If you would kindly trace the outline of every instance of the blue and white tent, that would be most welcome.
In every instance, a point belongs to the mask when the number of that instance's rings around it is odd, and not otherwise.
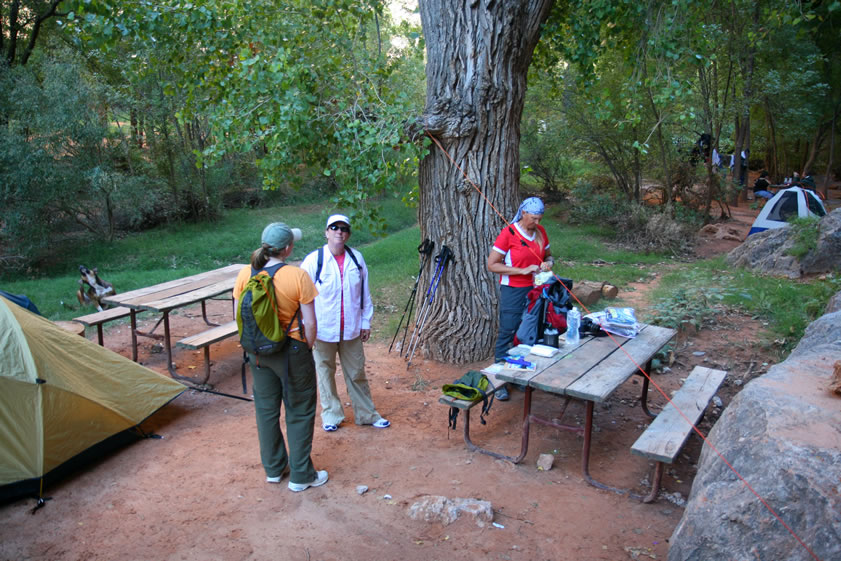
[[[826,210],[818,195],[812,191],[798,187],[791,187],[780,191],[767,202],[755,220],[747,236],[752,234],[770,229],[785,227],[789,219],[796,217],[805,217],[812,216],[821,217],[826,215]]]

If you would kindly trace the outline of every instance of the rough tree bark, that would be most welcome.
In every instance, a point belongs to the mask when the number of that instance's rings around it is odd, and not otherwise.
[[[421,236],[436,242],[436,254],[444,243],[454,251],[456,263],[448,267],[441,280],[419,343],[424,355],[435,360],[462,363],[482,360],[491,354],[496,335],[498,297],[495,277],[486,270],[486,257],[504,222],[493,210],[492,204],[510,221],[519,202],[519,127],[525,95],[527,71],[544,21],[554,0],[420,0],[420,11],[427,51],[427,98],[423,121],[425,131],[436,138],[488,200],[475,190],[442,150],[433,143],[419,170]],[[428,287],[434,266],[423,274],[419,286]],[[418,290],[420,300],[426,293]]]
[[[830,136],[830,143],[827,164],[821,191],[825,199],[828,197],[828,188],[832,178],[832,174],[835,146],[836,123],[839,112],[839,108],[841,105],[837,104],[832,118]]]

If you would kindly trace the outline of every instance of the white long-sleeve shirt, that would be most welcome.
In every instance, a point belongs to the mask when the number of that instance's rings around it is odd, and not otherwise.
[[[319,252],[323,252],[323,262],[319,280],[315,285],[319,293],[315,300],[315,309],[318,328],[318,339],[327,342],[337,342],[341,340],[351,340],[360,337],[360,329],[370,329],[373,307],[369,287],[367,266],[361,253],[346,246],[342,273],[340,274],[337,261],[326,244],[321,248],[315,250],[304,259],[300,266],[315,281]],[[341,314],[344,308],[344,331],[340,338]],[[358,269],[348,252],[352,251],[359,264]],[[360,295],[364,297],[360,308]],[[364,295],[361,294],[364,283]]]

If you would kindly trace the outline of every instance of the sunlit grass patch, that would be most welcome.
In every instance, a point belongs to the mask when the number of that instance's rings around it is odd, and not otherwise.
[[[735,269],[725,264],[724,256],[691,264],[684,264],[674,271],[665,275],[651,296],[653,304],[652,312],[647,319],[656,323],[669,326],[688,325],[699,328],[714,317],[717,310],[726,309],[743,312],[767,323],[767,335],[781,342],[784,351],[790,350],[802,336],[807,325],[823,314],[828,299],[841,288],[841,277],[829,274],[823,278],[804,280],[795,280],[759,275],[743,269]]]

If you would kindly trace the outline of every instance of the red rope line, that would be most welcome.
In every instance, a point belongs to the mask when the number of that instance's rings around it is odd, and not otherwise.
[[[620,344],[613,334],[606,331],[607,335],[628,358],[642,374],[678,412],[683,418],[701,438],[705,445],[712,449],[713,451],[738,478],[744,485],[766,508],[816,561],[822,561],[803,541],[794,531],[777,513],[768,503],[731,464],[723,455],[689,419],[680,408],[676,406],[665,392],[633,358]],[[479,187],[469,177],[443,146],[437,138],[428,132],[426,133],[455,167],[461,172],[465,179],[479,194],[505,223],[507,227],[513,226],[491,202]],[[558,275],[553,272],[555,278],[580,305],[582,309],[589,313],[589,309],[566,287]],[[537,258],[542,260],[531,247],[527,246]],[[517,235],[522,237],[517,230]]]

